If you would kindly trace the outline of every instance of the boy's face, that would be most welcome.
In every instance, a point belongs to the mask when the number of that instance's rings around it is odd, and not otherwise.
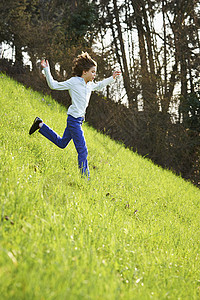
[[[95,79],[96,75],[96,66],[91,67],[88,71],[83,71],[82,77],[83,77],[86,83],[90,81],[93,81]]]

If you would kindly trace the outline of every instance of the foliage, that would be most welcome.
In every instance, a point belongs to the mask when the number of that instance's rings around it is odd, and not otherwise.
[[[196,84],[196,89],[194,92],[187,95],[186,99],[184,99],[181,95],[180,98],[180,112],[183,117],[184,115],[184,121],[183,123],[185,127],[191,130],[198,132],[200,131],[200,96],[199,83]]]
[[[73,1],[61,1],[57,0],[49,1],[34,0],[34,1],[25,0],[21,2],[14,0],[5,1],[3,0],[0,5],[0,10],[1,20],[0,25],[1,31],[0,38],[0,42],[4,41],[16,48],[17,46],[18,53],[25,51],[29,54],[32,62],[33,68],[35,68],[37,60],[43,57],[48,57],[50,61],[54,64],[65,59],[65,51],[66,51],[75,45],[84,43],[87,48],[93,39],[92,35],[87,34],[93,27],[95,21],[96,15],[94,4],[87,0],[81,1],[77,1],[75,6]],[[14,58],[22,62],[22,55]]]
[[[48,97],[32,91],[1,74],[0,81],[1,102],[0,135],[0,193],[1,197],[0,264],[0,280],[1,298],[6,299],[124,299],[199,299],[199,213],[200,193],[198,189],[171,173],[156,166],[152,163],[118,144],[84,124],[84,129],[89,150],[89,161],[92,178],[90,182],[81,178],[78,172],[76,151],[72,143],[68,146],[67,150],[60,150],[37,133],[32,136],[28,135],[29,127],[37,114],[57,131],[61,133],[64,128],[66,120],[66,109]]]
[[[95,5],[87,0],[88,1],[80,1],[80,3],[77,7],[73,14],[70,14],[68,10],[68,25],[67,27],[68,35],[75,40],[73,41],[76,42],[80,37],[84,37],[88,32],[92,33],[93,30],[94,32],[95,27],[95,23],[97,19],[97,13],[95,9]]]
[[[177,85],[179,85],[181,94],[186,100],[186,95],[193,92],[195,82],[198,77],[199,71],[199,33],[198,31],[199,25],[198,21],[199,11],[198,1],[188,1],[182,0],[164,1],[129,0],[122,3],[116,0],[109,1],[99,0],[99,20],[98,24],[100,41],[105,42],[103,38],[105,34],[109,34],[110,40],[108,47],[112,49],[113,61],[116,61],[122,72],[123,78],[123,85],[126,92],[128,106],[138,111],[138,106],[142,107],[147,112],[156,112],[160,109],[163,113],[163,119],[165,118],[164,114],[171,113],[170,108],[172,107]],[[139,57],[139,66],[137,63]]]

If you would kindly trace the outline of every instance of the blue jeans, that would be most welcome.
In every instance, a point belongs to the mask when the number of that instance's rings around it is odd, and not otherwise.
[[[56,145],[61,148],[64,149],[72,139],[73,141],[78,154],[78,165],[81,172],[84,175],[90,176],[87,158],[88,154],[88,152],[83,132],[82,128],[82,124],[84,120],[84,118],[83,117],[75,118],[70,115],[68,115],[67,122],[67,126],[64,132],[62,137],[61,137],[45,124],[40,128],[39,132],[48,139]]]

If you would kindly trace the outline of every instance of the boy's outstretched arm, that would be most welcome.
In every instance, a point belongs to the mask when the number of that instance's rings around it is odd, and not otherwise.
[[[101,90],[108,85],[114,82],[117,76],[118,76],[122,73],[119,71],[114,71],[112,75],[112,76],[109,77],[103,80],[96,83],[93,83],[93,89],[91,90],[95,91],[99,91]]]
[[[70,84],[70,80],[66,80],[66,81],[59,82],[53,79],[52,75],[51,74],[49,65],[48,60],[44,60],[44,58],[41,62],[41,66],[43,67],[47,82],[50,88],[54,90],[67,90],[69,89],[71,85]]]

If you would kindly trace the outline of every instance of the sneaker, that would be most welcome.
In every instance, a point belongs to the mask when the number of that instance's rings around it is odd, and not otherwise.
[[[42,121],[43,122],[41,118],[37,117],[36,117],[29,131],[29,133],[30,135],[34,133],[34,132],[40,128],[39,125]]]

